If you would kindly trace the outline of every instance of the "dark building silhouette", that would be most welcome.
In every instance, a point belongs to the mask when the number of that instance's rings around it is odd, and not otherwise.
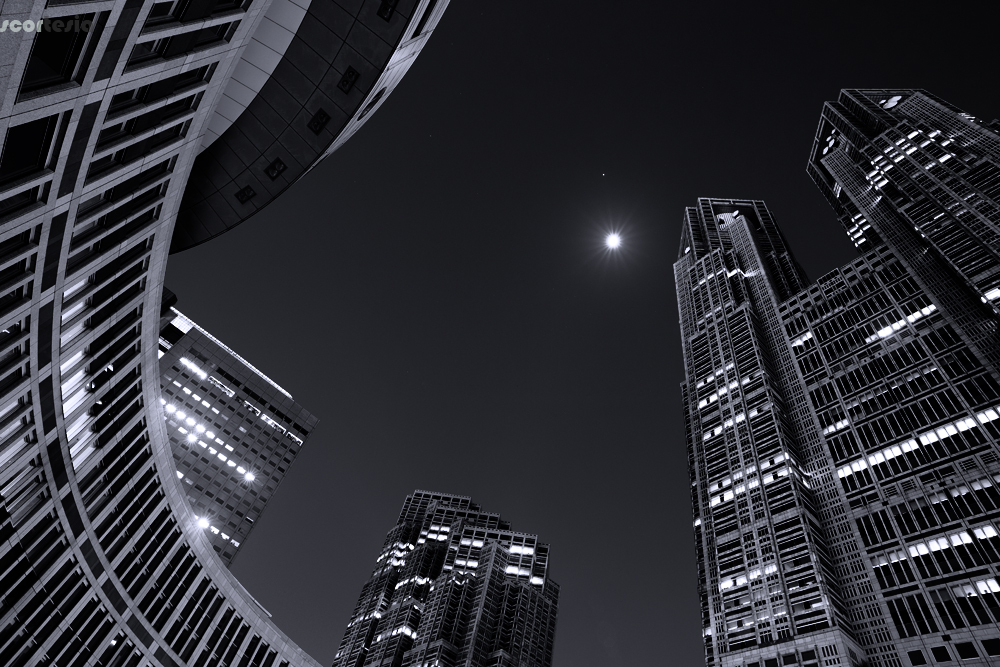
[[[497,514],[484,511],[468,497],[419,491],[407,496],[396,525],[388,533],[369,581],[365,584],[334,661],[334,667],[389,666],[483,667],[538,667],[551,665],[559,588],[547,575],[549,547],[532,535],[516,532]]]
[[[295,402],[292,396],[231,349],[174,308],[169,308],[161,320],[159,351],[163,414],[179,480],[184,483],[187,498],[214,549],[229,567],[318,420]]]
[[[162,286],[168,252],[213,238],[252,214],[337,147],[370,118],[420,51],[449,3],[445,0],[169,2],[126,0],[91,4],[92,11],[42,0],[3,4],[3,19],[24,28],[5,32],[0,57],[0,535],[0,665],[79,667],[217,667],[319,667],[282,633],[227,569],[215,549],[234,518],[253,518],[274,475],[298,444],[273,437],[279,426],[302,440],[312,425],[281,394],[208,351],[193,365],[234,392],[232,420],[273,430],[245,447],[276,446],[256,461],[264,467],[249,486],[225,491],[224,474],[259,464],[242,458],[233,466],[225,427],[212,412],[192,426],[223,427],[211,483],[219,480],[225,504],[196,512],[188,502],[196,482],[172,456],[170,435],[185,427],[164,410],[168,398],[187,401],[186,387],[216,408],[226,391],[165,355],[166,369],[183,386],[171,397],[160,392],[159,341]],[[193,326],[175,344],[205,351],[209,338]],[[196,190],[189,190],[192,168],[198,172]],[[226,385],[223,370],[243,385]],[[33,29],[40,16],[49,29]]]
[[[995,522],[1000,510],[1000,374],[997,369],[996,246],[989,230],[1000,223],[995,202],[997,123],[984,124],[918,91],[844,91],[837,102],[826,104],[808,168],[863,256],[808,285],[761,201],[703,200],[687,211],[675,273],[686,368],[684,392],[707,665],[767,667],[782,665],[920,665],[954,661],[986,665],[1000,660],[1000,540]]]

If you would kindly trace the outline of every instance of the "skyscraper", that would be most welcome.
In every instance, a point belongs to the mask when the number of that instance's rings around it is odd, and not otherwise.
[[[826,105],[808,168],[863,256],[808,285],[761,201],[703,200],[687,211],[675,273],[686,368],[684,394],[707,664],[774,667],[780,664],[901,666],[960,660],[965,664],[993,664],[1000,655],[1000,549],[996,520],[1000,506],[1000,374],[997,366],[996,249],[988,230],[1000,223],[991,187],[996,169],[996,124],[984,124],[923,93],[911,91],[844,91],[839,101]]]
[[[225,565],[230,566],[318,420],[295,402],[292,396],[231,349],[174,308],[168,308],[160,325],[160,381],[165,420],[178,478],[184,483],[187,499],[202,524],[207,524],[207,537]]]
[[[388,533],[369,580],[364,587],[334,661],[334,667],[390,666],[467,667],[539,667],[551,665],[559,588],[548,576],[549,547],[532,535],[515,532],[498,514],[486,512],[466,497],[417,490],[407,497],[395,526]]]
[[[847,616],[816,507],[815,489],[805,469],[819,442],[819,433],[810,422],[805,393],[780,322],[779,304],[805,286],[805,279],[767,209],[761,201],[703,199],[685,212],[679,257],[675,267],[686,375],[683,392],[687,409],[687,432],[707,664],[742,665],[745,657],[777,658],[791,655],[791,664],[814,664],[823,651],[846,658],[863,654],[855,639],[843,630]]]
[[[13,667],[44,664],[72,667],[172,666],[319,667],[281,632],[218,558],[201,519],[186,500],[190,486],[178,478],[163,412],[158,354],[159,315],[165,264],[182,199],[188,212],[174,237],[174,249],[184,249],[225,232],[267,203],[366,123],[426,43],[448,3],[440,0],[329,2],[163,2],[123,0],[94,4],[89,14],[64,4],[34,0],[2,6],[9,25],[0,50],[0,360],[0,664]],[[198,164],[197,190],[189,190],[188,177]]]
[[[931,249],[943,263],[990,303],[1000,297],[1000,120],[986,123],[929,94],[918,90],[844,90],[837,101],[825,103],[806,171],[828,199],[855,245],[863,251],[883,240],[900,251],[913,245]]]

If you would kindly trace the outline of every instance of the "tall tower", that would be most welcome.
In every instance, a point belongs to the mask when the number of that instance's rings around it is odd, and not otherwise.
[[[708,665],[743,665],[743,660],[777,658],[779,653],[809,662],[824,648],[844,657],[861,652],[855,641],[841,629],[845,618],[841,595],[830,568],[830,559],[805,464],[817,445],[818,435],[806,418],[804,391],[781,326],[778,305],[805,285],[805,275],[795,261],[763,201],[704,199],[686,210],[675,273],[686,378],[683,387],[706,659]]]
[[[159,351],[163,414],[179,480],[183,482],[186,496],[213,547],[227,567],[231,565],[318,420],[298,404],[290,394],[223,343],[174,308],[169,308],[161,321]]]
[[[900,253],[927,249],[990,304],[1000,297],[1000,121],[984,122],[921,90],[843,90],[837,101],[825,103],[806,170],[833,207],[855,245],[863,252],[883,240]]]
[[[536,536],[515,532],[498,514],[486,512],[466,497],[417,490],[407,497],[395,526],[389,531],[369,581],[364,586],[335,659],[333,667],[356,667],[379,665],[458,667],[546,667],[552,664],[559,586],[548,577],[549,545],[539,542]]]

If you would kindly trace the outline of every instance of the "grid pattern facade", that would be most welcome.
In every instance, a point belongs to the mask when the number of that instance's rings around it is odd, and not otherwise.
[[[1000,120],[988,124],[921,90],[844,90],[837,101],[825,104],[807,170],[834,208],[853,241],[863,251],[878,244],[880,236],[865,212],[865,203],[857,200],[864,189],[881,199],[920,237],[923,244],[989,303],[1000,298]],[[838,176],[836,168],[825,164],[836,157],[845,157],[863,172],[864,185],[854,186]]]
[[[151,0],[108,0],[77,7],[31,0],[3,5],[3,20],[20,22],[22,31],[6,31],[0,53],[0,386],[0,665],[58,665],[62,667],[260,667],[319,666],[278,629],[223,565],[185,498],[188,486],[177,478],[161,401],[157,340],[163,276],[176,214],[208,120],[247,41],[267,10],[268,1],[155,3]],[[384,2],[364,0],[378,12]]]
[[[551,666],[559,587],[547,575],[549,547],[535,536],[511,531],[508,523],[497,514],[485,512],[467,497],[417,491],[406,498],[396,526],[389,531],[372,575],[363,589],[334,662],[334,667],[388,666],[421,667],[521,667]]]
[[[812,336],[818,346],[802,353],[810,392],[841,488],[829,482],[830,493],[843,492],[845,500],[834,510],[845,532],[853,524],[856,536],[840,555],[851,572],[865,565],[875,577],[843,573],[856,579],[858,602],[852,618],[873,663],[918,665],[955,660],[991,665],[1000,655],[995,595],[998,591],[994,550],[997,459],[996,400],[1000,393],[996,299],[1000,296],[997,234],[1000,145],[997,120],[987,124],[924,92],[911,90],[844,90],[837,101],[825,105],[807,169],[865,256],[815,284],[789,321],[789,337]]]
[[[684,394],[706,660],[709,665],[779,664],[822,665],[858,664],[863,654],[846,621],[846,612],[820,516],[819,500],[808,470],[820,447],[798,369],[781,326],[779,303],[805,286],[805,276],[792,257],[763,202],[703,199],[685,212],[680,251],[675,267],[686,375]]]
[[[829,464],[810,471],[831,503],[824,503],[824,519],[856,632],[873,665],[927,664],[947,658],[981,665],[1000,652],[1000,635],[992,597],[1000,590],[995,579],[997,532],[990,519],[997,509],[997,414],[1000,386],[977,355],[961,340],[947,314],[930,299],[887,246],[881,245],[851,264],[834,271],[783,305],[786,326],[829,452]]]
[[[189,504],[207,531],[208,540],[225,565],[229,567],[318,420],[297,404],[291,396],[178,311],[171,309],[160,332],[160,381],[165,420],[178,477],[184,484]]]

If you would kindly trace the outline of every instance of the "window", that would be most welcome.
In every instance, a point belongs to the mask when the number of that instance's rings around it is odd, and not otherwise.
[[[87,179],[91,180],[120,165],[131,163],[157,151],[176,140],[185,136],[192,121],[188,120],[177,124],[132,144],[127,147],[93,161],[88,172]]]
[[[194,51],[214,46],[222,42],[227,42],[231,40],[239,25],[239,21],[232,22],[179,34],[136,44],[127,62],[126,70],[133,69],[144,64],[164,59],[170,59],[184,56]]]
[[[383,88],[379,90],[369,103],[365,106],[363,110],[358,117],[359,120],[363,119],[378,103],[386,92],[386,88]]]
[[[931,649],[933,655],[936,662],[951,662],[952,658],[950,654],[945,646],[938,646]]]
[[[149,31],[152,27],[178,22],[182,23],[196,21],[208,18],[213,15],[228,11],[245,10],[250,4],[242,0],[167,0],[154,4],[143,28],[143,32]]]
[[[99,38],[99,30],[90,30],[97,25],[94,20],[95,15],[91,13],[80,16],[70,16],[44,20],[46,29],[37,31],[32,47],[19,95],[74,81],[78,83],[82,81]]]
[[[955,647],[961,659],[974,659],[979,657],[975,646],[970,642],[963,643],[957,643]]]
[[[918,650],[910,651],[907,654],[911,665],[916,667],[928,664],[922,651]]]
[[[166,123],[198,107],[202,94],[198,94],[179,100],[119,123],[103,128],[98,138],[96,149],[99,151],[113,144],[122,142],[132,137],[163,123]]]
[[[416,37],[423,33],[424,28],[436,4],[436,0],[430,0],[424,12],[413,33],[413,37]]]
[[[50,152],[58,118],[58,114],[9,128],[0,157],[0,187],[32,175],[46,167],[50,160]]]

